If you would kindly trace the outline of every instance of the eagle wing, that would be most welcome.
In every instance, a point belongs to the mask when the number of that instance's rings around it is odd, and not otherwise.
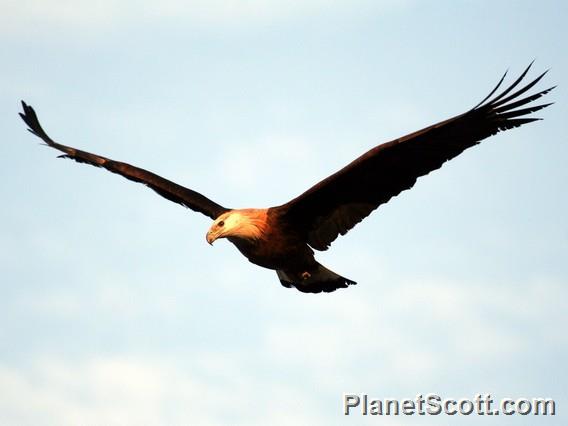
[[[41,126],[33,108],[22,101],[23,113],[19,114],[24,121],[29,127],[29,131],[43,140],[47,145],[64,153],[60,158],[69,158],[79,162],[107,169],[111,172],[121,175],[129,180],[145,184],[157,193],[169,200],[194,210],[214,219],[230,209],[223,207],[197,192],[177,184],[146,170],[122,162],[116,161],[100,156],[57,143],[48,136]]]
[[[378,207],[403,191],[411,188],[419,177],[439,168],[446,162],[482,140],[499,132],[538,120],[526,116],[551,104],[532,105],[522,108],[554,89],[550,88],[526,97],[521,97],[542,79],[545,72],[526,85],[514,91],[530,69],[532,62],[512,85],[491,99],[505,78],[507,72],[487,97],[472,109],[467,112],[387,143],[382,144],[370,150],[334,174],[321,181],[296,198],[285,204],[274,208],[284,220],[304,238],[310,246],[318,250],[326,250],[337,237],[346,233]]]

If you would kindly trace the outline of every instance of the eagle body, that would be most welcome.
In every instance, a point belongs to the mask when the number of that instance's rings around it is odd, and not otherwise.
[[[207,242],[211,244],[217,239],[226,238],[252,263],[275,271],[282,285],[308,293],[330,292],[356,283],[331,271],[316,261],[313,250],[326,251],[337,237],[345,234],[381,205],[414,185],[419,178],[441,167],[444,163],[496,133],[540,120],[529,115],[552,104],[536,105],[533,102],[551,91],[552,87],[526,95],[544,76],[545,72],[526,84],[520,86],[531,67],[532,62],[517,79],[499,94],[495,94],[505,79],[506,72],[496,86],[480,103],[466,112],[389,142],[374,147],[338,171],[313,186],[297,197],[279,206],[260,209],[232,209],[224,207],[199,193],[141,168],[57,143],[48,136],[41,126],[33,108],[22,102],[23,111],[20,115],[32,133],[43,140],[47,145],[63,153],[62,157],[101,168],[147,186],[165,198],[209,217],[213,222],[206,235]]]
[[[294,232],[286,229],[286,224],[279,220],[279,216],[277,212],[270,209],[266,209],[265,217],[266,223],[258,237],[233,237],[229,236],[228,238],[250,262],[263,267],[276,270],[287,266],[291,268],[298,268],[307,267],[309,262],[309,258],[313,256],[313,252],[303,240]]]
[[[281,283],[287,287],[295,286],[295,282],[303,284],[296,287],[301,291],[309,289],[311,293],[315,290],[324,291],[331,291],[331,287],[354,284],[355,282],[330,271],[315,260],[314,252],[306,242],[304,237],[291,227],[284,214],[285,210],[276,208],[267,209],[235,209],[223,214],[215,220],[206,236],[207,241],[211,244],[218,238],[227,238],[253,264],[276,271]]]

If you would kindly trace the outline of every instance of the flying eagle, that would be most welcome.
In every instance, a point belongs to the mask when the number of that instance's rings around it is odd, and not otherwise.
[[[308,293],[331,292],[357,283],[331,271],[315,260],[314,250],[326,250],[337,237],[346,233],[378,207],[403,191],[411,188],[418,178],[441,167],[443,163],[457,156],[466,149],[499,132],[538,120],[528,115],[551,104],[528,105],[552,90],[555,86],[528,96],[521,97],[540,81],[546,72],[515,91],[530,69],[532,62],[521,75],[507,89],[492,98],[504,80],[506,72],[496,86],[478,105],[466,112],[408,135],[374,147],[337,172],[326,178],[292,200],[277,207],[265,208],[230,209],[220,205],[201,194],[140,168],[57,143],[50,138],[42,128],[33,108],[22,101],[23,113],[19,114],[29,127],[29,131],[44,141],[47,145],[64,153],[61,157],[103,168],[133,181],[142,183],[169,200],[210,217],[214,222],[205,235],[209,244],[220,238],[227,238],[251,263],[275,270],[282,285]]]

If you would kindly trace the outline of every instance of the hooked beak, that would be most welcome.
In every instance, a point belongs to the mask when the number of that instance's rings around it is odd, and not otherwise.
[[[206,239],[207,241],[210,245],[213,245],[213,242],[217,239],[217,235],[215,235],[215,233],[211,231],[208,231],[206,235]]]

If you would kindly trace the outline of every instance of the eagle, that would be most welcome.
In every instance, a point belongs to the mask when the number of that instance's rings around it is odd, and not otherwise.
[[[275,271],[280,282],[284,287],[293,288],[305,293],[328,293],[357,283],[330,270],[316,261],[314,250],[325,251],[339,235],[344,235],[381,205],[413,186],[418,178],[440,168],[444,163],[496,133],[539,120],[529,115],[553,103],[535,105],[534,101],[553,90],[556,86],[530,94],[525,94],[536,85],[548,71],[544,72],[527,84],[525,78],[531,67],[532,62],[514,82],[497,94],[507,74],[503,75],[494,88],[481,102],[466,112],[373,148],[292,200],[276,207],[233,209],[225,207],[201,194],[141,168],[58,143],[51,139],[43,129],[33,108],[22,101],[23,113],[19,114],[34,135],[40,138],[49,146],[64,153],[59,158],[67,158],[101,168],[147,186],[165,198],[209,217],[214,220],[206,234],[208,244],[225,237],[252,263]]]

